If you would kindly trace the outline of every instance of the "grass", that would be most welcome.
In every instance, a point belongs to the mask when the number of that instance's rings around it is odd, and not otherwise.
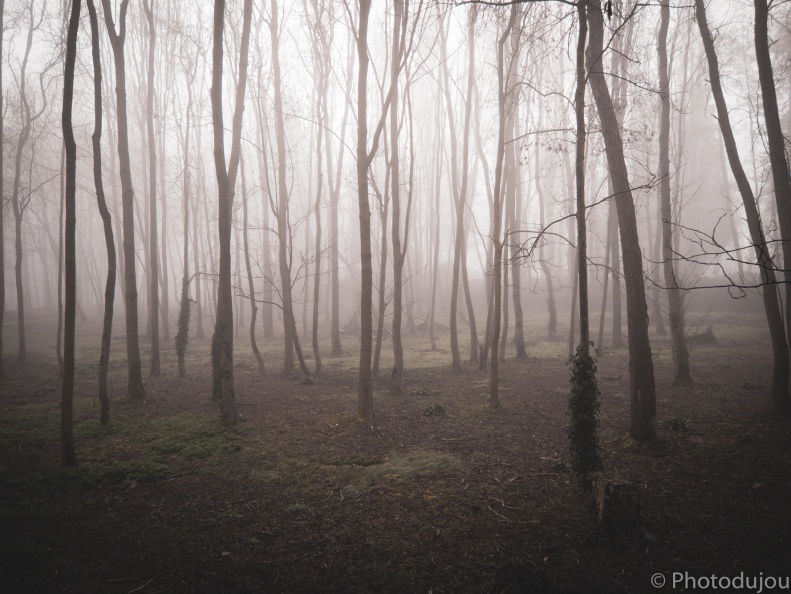
[[[101,426],[98,421],[97,405],[93,398],[77,398],[75,402],[74,434],[77,445],[79,466],[75,468],[58,468],[60,432],[60,408],[58,402],[20,404],[3,408],[0,424],[0,517],[33,516],[39,513],[38,507],[51,500],[53,493],[81,491],[159,481],[170,476],[179,459],[200,459],[231,454],[241,449],[245,429],[237,427],[226,428],[215,415],[193,413],[154,417],[132,410],[117,412],[108,426]]]
[[[391,456],[381,463],[366,467],[364,472],[374,477],[408,477],[416,475],[430,475],[443,470],[457,467],[463,463],[452,455],[426,450],[416,450],[405,454],[399,453]]]

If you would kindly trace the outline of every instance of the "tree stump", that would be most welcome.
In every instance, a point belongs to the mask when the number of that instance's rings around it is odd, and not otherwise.
[[[634,537],[639,534],[640,514],[640,490],[636,485],[623,483],[615,483],[600,479],[593,482],[593,496],[594,522],[604,530],[613,534]]]

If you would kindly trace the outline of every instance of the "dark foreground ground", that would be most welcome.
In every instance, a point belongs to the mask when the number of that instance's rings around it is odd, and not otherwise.
[[[773,412],[768,391],[770,367],[768,339],[759,317],[711,316],[716,343],[692,346],[694,385],[674,386],[667,340],[654,337],[658,400],[658,439],[644,446],[627,439],[629,408],[625,349],[599,356],[602,455],[609,476],[638,483],[642,491],[642,534],[637,540],[609,538],[594,530],[588,497],[579,490],[569,472],[566,434],[568,385],[563,343],[533,342],[528,361],[507,360],[502,367],[502,413],[487,408],[487,374],[469,366],[461,376],[448,371],[448,352],[430,353],[425,335],[410,338],[405,394],[391,396],[383,379],[376,392],[377,419],[373,427],[355,421],[355,358],[325,359],[327,371],[311,385],[276,374],[278,345],[268,345],[265,354],[273,374],[258,379],[246,347],[239,345],[236,379],[242,419],[234,429],[223,429],[210,399],[208,340],[192,341],[188,379],[177,379],[169,347],[160,379],[147,379],[148,401],[142,408],[122,403],[124,382],[123,340],[114,340],[112,423],[100,428],[95,390],[96,337],[85,340],[79,355],[76,425],[79,471],[63,471],[58,466],[59,385],[47,329],[24,367],[6,363],[12,379],[0,387],[0,592],[97,592],[102,593],[211,592],[655,592],[650,576],[662,571],[670,591],[674,571],[693,576],[790,576],[791,568],[791,425]]]

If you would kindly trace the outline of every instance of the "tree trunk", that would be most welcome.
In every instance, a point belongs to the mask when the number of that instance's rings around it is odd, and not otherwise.
[[[5,241],[4,222],[4,208],[0,207],[0,381],[4,381],[7,379],[3,359],[3,328],[5,312],[5,264],[4,245]],[[4,146],[4,119],[5,109],[2,104],[4,95],[3,91],[2,76],[2,68],[0,68],[0,147]],[[4,6],[5,0],[0,0],[0,64],[3,64],[3,52],[4,14]],[[4,158],[2,149],[0,152],[0,196],[4,196]]]
[[[195,69],[187,84],[188,99],[186,109],[186,119],[183,143],[183,171],[182,175],[183,203],[183,240],[182,281],[179,312],[177,322],[177,330],[175,341],[178,363],[178,371],[179,377],[186,377],[185,357],[189,339],[189,329],[191,314],[191,300],[189,296],[190,279],[189,274],[189,222],[190,176],[189,149],[192,104],[193,100],[192,87],[197,69]],[[193,249],[195,254],[194,277],[196,281],[196,307],[200,299],[199,290],[199,272],[197,263],[196,236],[196,229],[197,209],[193,216]]]
[[[332,356],[336,357],[344,355],[340,337],[340,303],[339,280],[339,241],[338,212],[344,156],[346,152],[345,140],[346,136],[346,127],[351,101],[346,100],[344,104],[344,111],[342,119],[335,174],[333,179],[331,163],[331,139],[329,134],[325,134],[325,150],[330,190],[330,260],[331,280],[331,334]],[[350,41],[346,73],[345,88],[351,90],[352,84],[354,49]],[[324,114],[328,114],[327,103],[327,93],[323,96]]]
[[[263,225],[263,239],[262,243],[263,255],[263,293],[262,316],[263,335],[265,338],[274,336],[273,293],[272,287],[273,277],[271,255],[270,224],[269,219],[272,197],[269,181],[264,129],[263,109],[260,96],[256,106],[255,114],[259,137],[258,159],[260,184],[262,195]],[[259,70],[259,88],[261,84],[261,70]]]
[[[768,14],[769,10],[767,0],[755,0],[755,47],[761,91],[763,110],[765,121],[777,213],[781,236],[786,299],[785,310],[786,341],[791,340],[791,182],[784,137],[779,114],[768,35]]]
[[[393,210],[391,236],[393,252],[393,309],[392,334],[393,356],[394,360],[389,389],[394,393],[401,393],[404,367],[404,358],[401,331],[403,308],[403,281],[404,253],[401,246],[401,190],[399,132],[398,112],[399,108],[399,87],[398,83],[400,64],[404,49],[402,43],[401,29],[405,24],[408,7],[408,0],[393,0],[394,6],[392,51],[390,72],[392,89],[392,97],[389,114],[390,120],[391,197]]]
[[[498,110],[498,133],[497,154],[495,164],[495,178],[493,198],[493,273],[493,293],[491,351],[490,376],[490,406],[495,409],[501,408],[499,397],[499,348],[502,288],[502,269],[503,239],[501,235],[503,168],[503,160],[505,149],[505,126],[508,107],[507,103],[513,90],[511,83],[511,72],[517,59],[517,55],[512,55],[507,74],[505,70],[505,44],[514,27],[519,10],[519,4],[512,4],[508,22],[498,41],[497,50]]]
[[[368,174],[369,157],[368,152],[367,98],[368,56],[368,28],[371,0],[359,0],[358,32],[356,37],[359,70],[357,88],[357,174],[361,261],[361,314],[358,398],[358,417],[372,423],[374,415],[371,368],[373,327],[372,322],[372,293],[373,281]]]
[[[388,249],[387,233],[389,213],[389,205],[390,199],[389,184],[391,172],[391,167],[387,165],[384,184],[385,190],[384,197],[374,183],[374,191],[377,196],[380,206],[380,218],[381,228],[378,297],[377,314],[377,323],[372,365],[372,377],[378,378],[382,343],[385,331],[385,316],[388,303],[386,298],[387,292],[387,271]],[[390,160],[387,153],[389,149],[385,146],[385,159],[389,164]]]
[[[124,45],[126,33],[126,16],[129,0],[122,0],[119,9],[119,31],[116,32],[109,0],[102,0],[106,26],[114,55],[116,82],[118,148],[122,192],[123,236],[125,282],[127,363],[128,373],[127,393],[130,401],[140,403],[144,401],[146,395],[142,380],[142,374],[138,332],[138,298],[136,274],[136,261],[134,215],[134,192],[132,180],[129,150]]]
[[[283,114],[281,72],[279,56],[279,40],[278,9],[276,0],[271,0],[270,30],[271,40],[271,53],[273,73],[273,85],[277,151],[278,155],[277,168],[278,194],[277,209],[277,228],[279,248],[278,258],[281,283],[281,296],[283,311],[284,345],[284,373],[289,374],[294,372],[295,329],[291,286],[291,274],[289,256],[290,232],[288,218],[289,195],[286,174],[286,163],[287,157],[284,118]]]
[[[709,30],[703,0],[696,0],[696,17],[707,59],[712,93],[717,110],[719,124],[729,163],[741,195],[752,243],[755,251],[762,282],[762,294],[773,351],[772,398],[775,405],[782,412],[788,411],[791,407],[788,388],[789,372],[789,351],[784,330],[782,311],[776,287],[777,281],[774,264],[767,244],[755,198],[740,160],[721,83],[718,60],[715,52],[714,43]]]
[[[579,20],[579,30],[576,57],[575,117],[576,123],[575,164],[577,243],[577,269],[579,296],[580,342],[571,361],[571,392],[569,404],[571,420],[569,430],[574,470],[585,488],[591,487],[592,473],[602,470],[602,464],[598,453],[597,416],[599,406],[595,361],[590,355],[589,310],[587,268],[587,240],[585,190],[586,133],[585,112],[585,44],[587,35],[586,0],[581,0],[577,5]]]
[[[450,337],[453,369],[458,372],[462,369],[458,343],[457,315],[460,274],[462,284],[465,291],[468,319],[470,327],[470,361],[478,361],[479,349],[475,316],[466,273],[466,230],[464,221],[469,183],[469,147],[475,75],[475,38],[474,31],[477,18],[478,8],[474,3],[469,10],[467,26],[468,40],[468,70],[461,156],[458,156],[457,143],[456,121],[453,113],[450,93],[451,85],[447,63],[446,36],[444,24],[440,26],[440,47],[442,67],[442,77],[450,135],[451,161],[451,177],[455,211],[455,238],[452,275],[450,313]],[[463,165],[460,175],[457,167],[460,160]]]
[[[73,422],[73,401],[75,366],[76,263],[76,172],[77,150],[73,132],[72,117],[73,90],[81,0],[73,0],[67,34],[63,99],[62,126],[66,151],[66,209],[65,254],[66,297],[65,310],[64,367],[61,407],[61,463],[65,466],[76,467],[77,463],[74,445]]]
[[[251,314],[249,334],[250,336],[251,348],[256,359],[259,375],[263,378],[265,374],[265,367],[264,362],[258,347],[255,335],[255,326],[257,319],[258,309],[255,298],[255,288],[253,278],[248,237],[248,200],[244,160],[240,155],[240,167],[243,215],[243,242],[245,265],[247,272],[247,277]]]
[[[233,298],[231,288],[231,229],[233,190],[238,169],[247,71],[252,9],[252,0],[245,0],[243,10],[243,23],[239,62],[239,71],[233,120],[230,161],[226,170],[222,102],[223,42],[225,0],[215,0],[213,26],[212,75],[211,97],[212,124],[214,139],[214,158],[218,187],[220,264],[215,335],[213,342],[213,365],[215,377],[219,378],[221,417],[226,424],[236,423],[237,415],[233,369]]]
[[[662,251],[664,278],[668,293],[669,315],[672,346],[672,354],[675,367],[675,382],[688,382],[692,380],[690,372],[688,351],[685,336],[683,294],[677,283],[675,265],[676,254],[672,247],[673,233],[670,197],[670,165],[669,146],[670,124],[670,89],[668,71],[667,38],[670,18],[670,9],[668,4],[662,4],[661,9],[661,18],[658,43],[658,63],[661,101],[659,145],[659,167],[662,222]]]
[[[519,247],[522,242],[521,233],[514,231],[512,233],[510,256],[511,270],[512,299],[514,316],[514,340],[516,355],[516,359],[527,359],[524,336],[524,326],[521,290],[521,269],[523,264],[519,257]],[[512,228],[517,228],[521,225],[522,213],[522,199],[520,165],[516,142],[514,142],[514,164],[513,179],[515,194],[513,198],[515,203],[513,207]],[[518,131],[516,124],[519,120],[518,115],[515,119],[515,125],[514,134]]]
[[[25,49],[19,73],[19,92],[22,123],[15,151],[14,172],[11,201],[14,217],[15,241],[15,278],[17,309],[18,343],[17,364],[23,364],[26,359],[25,302],[23,275],[23,255],[22,224],[24,212],[27,205],[20,195],[21,172],[23,152],[29,139],[33,122],[44,112],[32,113],[27,94],[27,68],[33,43],[33,34],[38,27],[35,22],[34,4],[31,0],[28,6],[28,17],[29,23]],[[46,107],[46,99],[42,98]]]
[[[113,315],[116,279],[116,254],[111,215],[107,207],[103,185],[101,144],[102,126],[102,74],[98,22],[94,0],[87,0],[91,31],[91,41],[94,75],[94,100],[95,122],[92,139],[93,147],[93,169],[98,208],[102,219],[107,257],[107,272],[104,296],[104,310],[98,383],[100,406],[100,423],[105,426],[109,421],[108,369],[111,344]]]
[[[159,265],[157,219],[157,175],[156,142],[154,128],[154,74],[156,35],[153,14],[153,0],[143,0],[143,5],[148,25],[149,39],[146,102],[146,126],[148,138],[149,176],[149,265],[148,274],[150,285],[149,304],[149,316],[151,327],[150,335],[151,339],[151,353],[150,376],[157,377],[161,375],[160,358],[159,329]]]
[[[590,38],[587,57],[589,61],[589,79],[598,111],[605,143],[609,173],[612,179],[621,237],[627,300],[627,317],[629,337],[629,363],[631,402],[631,436],[639,441],[644,441],[655,436],[656,402],[652,355],[648,333],[648,315],[643,278],[642,257],[637,229],[635,209],[624,156],[623,147],[615,111],[602,67],[603,31],[604,26],[600,0],[591,0],[588,11]]]
[[[64,251],[64,220],[65,198],[65,156],[65,144],[61,152],[60,189],[60,199],[58,221],[58,228],[59,226],[57,257],[58,258],[57,289],[58,324],[56,332],[56,355],[59,367],[59,377],[62,379],[64,371],[63,364],[62,344],[63,332],[63,313]],[[2,169],[2,160],[0,157],[0,169]],[[0,249],[0,258],[2,258],[2,252]],[[0,195],[2,195],[2,188],[0,188]],[[3,223],[0,218],[0,225]],[[0,351],[0,359],[2,354]]]
[[[557,332],[557,308],[555,298],[554,286],[550,266],[546,259],[544,246],[546,241],[541,237],[538,249],[539,264],[546,283],[548,323],[547,328],[548,335],[549,340],[554,340]],[[546,210],[540,165],[540,154],[541,150],[539,146],[533,158],[535,166],[535,182],[539,205],[540,230],[544,231],[546,224]],[[539,118],[539,129],[541,125]]]

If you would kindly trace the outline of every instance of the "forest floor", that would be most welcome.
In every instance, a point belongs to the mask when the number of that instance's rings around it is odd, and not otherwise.
[[[674,572],[697,578],[706,576],[789,577],[791,564],[791,423],[774,413],[769,392],[771,364],[768,335],[760,315],[709,315],[716,343],[692,344],[693,385],[673,385],[668,338],[653,337],[657,390],[657,439],[642,445],[628,438],[629,398],[626,349],[615,349],[598,357],[601,398],[600,441],[607,476],[641,486],[641,535],[633,539],[605,536],[592,523],[590,500],[570,474],[567,438],[569,381],[563,339],[528,342],[529,359],[501,363],[501,413],[488,408],[487,374],[470,365],[460,374],[451,373],[446,335],[433,353],[424,334],[408,337],[404,394],[389,394],[387,371],[375,386],[376,420],[372,427],[356,420],[356,356],[353,337],[344,336],[345,357],[324,359],[325,372],[310,385],[278,373],[278,343],[263,345],[268,375],[257,376],[244,330],[239,332],[235,379],[241,416],[235,428],[224,428],[210,399],[209,338],[191,341],[187,379],[178,379],[170,341],[163,341],[163,376],[146,380],[148,402],[137,407],[124,403],[125,367],[123,338],[113,340],[111,424],[100,427],[95,392],[98,331],[81,338],[77,366],[76,435],[79,470],[59,468],[59,385],[51,320],[30,322],[28,363],[20,366],[6,359],[10,380],[0,386],[0,592],[141,593],[176,592],[653,592],[652,574],[662,573],[671,592]],[[384,343],[382,370],[389,369],[391,343]],[[546,334],[537,320],[527,335]],[[13,352],[13,336],[5,335],[6,354]]]

